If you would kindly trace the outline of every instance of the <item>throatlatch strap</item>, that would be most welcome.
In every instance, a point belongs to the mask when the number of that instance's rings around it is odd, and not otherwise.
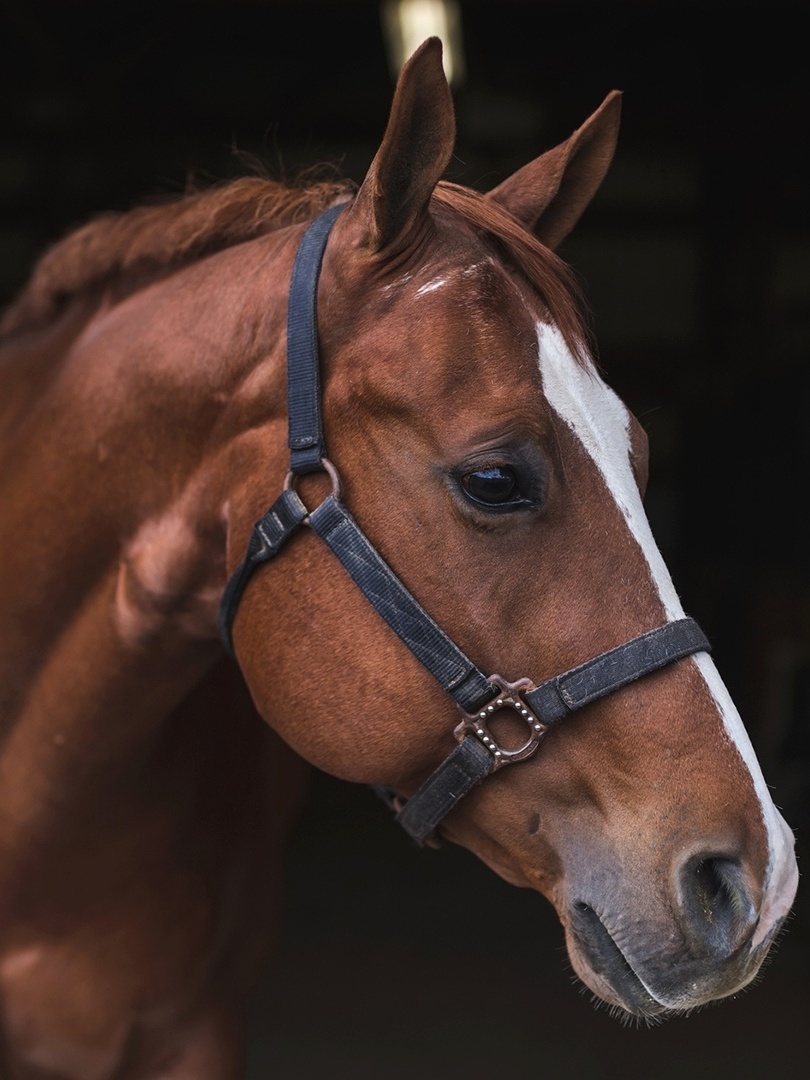
[[[545,725],[552,725],[568,714],[678,659],[699,651],[710,652],[710,644],[697,623],[692,618],[684,618],[657,628],[543,683],[534,689],[523,694],[525,701]]]
[[[227,651],[233,656],[232,626],[237,608],[246,587],[257,566],[273,558],[306,518],[308,511],[294,489],[285,489],[275,502],[254,526],[245,556],[231,576],[224,591],[219,613],[219,636]]]
[[[465,711],[471,712],[496,696],[497,690],[487,678],[435,623],[381,557],[346,509],[334,496],[329,496],[309,517],[309,524],[333,552],[371,604],[418,659]]]
[[[290,470],[296,474],[317,471],[326,455],[323,431],[317,336],[317,283],[326,242],[334,222],[345,207],[345,203],[327,210],[310,225],[303,237],[296,254],[290,284],[287,330],[288,414],[288,445],[291,451]]]

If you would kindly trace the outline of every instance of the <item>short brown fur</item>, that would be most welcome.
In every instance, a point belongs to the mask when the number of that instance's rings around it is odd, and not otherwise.
[[[292,260],[309,216],[352,190],[329,184],[299,190],[250,178],[178,201],[95,221],[51,250],[6,318],[0,378],[0,1070],[3,1080],[235,1080],[244,1075],[245,1004],[270,958],[280,913],[284,846],[301,804],[310,765],[357,782],[386,784],[407,798],[452,750],[458,713],[452,700],[389,629],[313,533],[303,527],[277,558],[256,570],[234,621],[235,662],[217,641],[217,615],[226,580],[243,555],[253,524],[283,487],[287,468],[285,316]],[[552,393],[556,361],[574,389],[608,394],[587,357],[573,278],[552,251],[590,203],[613,154],[620,104],[614,92],[571,137],[482,196],[439,181],[453,150],[453,110],[437,40],[420,48],[400,76],[388,126],[367,176],[333,227],[318,288],[326,438],[351,513],[407,586],[483,672],[542,681],[672,618],[646,555],[604,478],[612,466],[627,466],[632,499],[644,477],[644,439],[629,416],[612,463],[590,452]],[[753,979],[792,902],[797,877],[790,839],[738,734],[732,743],[705,655],[675,663],[587,707],[549,733],[539,753],[473,790],[441,823],[443,839],[464,845],[511,882],[534,889],[555,906],[575,972],[600,999],[641,1019],[672,1015],[736,992]],[[489,467],[511,469],[534,498],[497,513],[465,497],[464,478]],[[300,484],[308,506],[324,485],[316,474]],[[556,321],[575,354],[571,364],[548,321]],[[604,403],[604,396],[584,421],[606,426]]]

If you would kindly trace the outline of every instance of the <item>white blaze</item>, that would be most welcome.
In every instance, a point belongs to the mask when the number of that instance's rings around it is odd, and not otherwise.
[[[550,405],[578,438],[598,469],[624,517],[645,558],[669,620],[683,618],[684,612],[670,575],[651,532],[631,466],[628,411],[617,395],[604,383],[591,363],[578,363],[555,327],[538,323],[539,360],[545,395]],[[760,802],[769,842],[770,860],[767,891],[754,944],[765,937],[775,920],[786,914],[792,902],[798,876],[793,853],[794,839],[791,831],[773,803],[747,732],[714,663],[707,653],[698,653],[691,658],[700,671],[722,718],[726,730],[749,770]]]

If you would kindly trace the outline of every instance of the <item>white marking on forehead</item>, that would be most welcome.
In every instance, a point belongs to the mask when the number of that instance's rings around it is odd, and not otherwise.
[[[468,278],[476,275],[486,266],[494,264],[494,260],[489,256],[484,259],[461,267],[456,267],[452,269],[443,276],[437,276],[419,287],[415,292],[415,296],[421,296],[452,284],[460,279]]]
[[[413,278],[413,273],[407,272],[394,281],[387,284],[382,287],[382,292],[387,293],[399,290]]]
[[[419,287],[416,291],[416,296],[431,292],[443,286],[447,283],[447,278],[436,278]]]
[[[556,327],[537,323],[540,368],[547,401],[578,438],[598,469],[624,517],[643,554],[669,620],[684,618],[683,609],[670,575],[652,534],[633,473],[630,456],[629,413],[620,399],[602,380],[591,362],[578,363]],[[747,732],[711,657],[705,653],[699,653],[691,658],[699,669],[731,739],[749,770],[760,802],[769,840],[770,860],[768,894],[763,905],[757,939],[763,939],[776,919],[786,914],[795,892],[796,872],[792,854],[794,845],[793,834],[774,805]]]

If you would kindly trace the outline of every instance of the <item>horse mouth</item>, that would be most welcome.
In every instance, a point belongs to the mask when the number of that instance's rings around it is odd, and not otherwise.
[[[631,966],[594,909],[583,902],[577,902],[573,908],[570,928],[579,950],[587,961],[592,973],[612,990],[613,1004],[631,1016],[641,1019],[651,1019],[673,1011],[654,998],[636,974]]]
[[[686,1014],[706,1005],[739,993],[754,982],[755,978],[773,943],[785,925],[786,918],[779,919],[755,948],[750,948],[750,941],[743,941],[737,949],[727,954],[728,964],[719,963],[713,970],[687,964],[680,972],[681,982],[689,978],[679,990],[673,983],[664,992],[664,999],[655,996],[639,976],[596,911],[588,904],[580,901],[573,904],[567,926],[569,937],[569,954],[578,976],[593,992],[597,1001],[605,1003],[626,1020],[659,1022],[669,1017]],[[679,965],[675,962],[662,979],[672,982],[673,968],[677,972]],[[655,980],[662,978],[659,972]]]

